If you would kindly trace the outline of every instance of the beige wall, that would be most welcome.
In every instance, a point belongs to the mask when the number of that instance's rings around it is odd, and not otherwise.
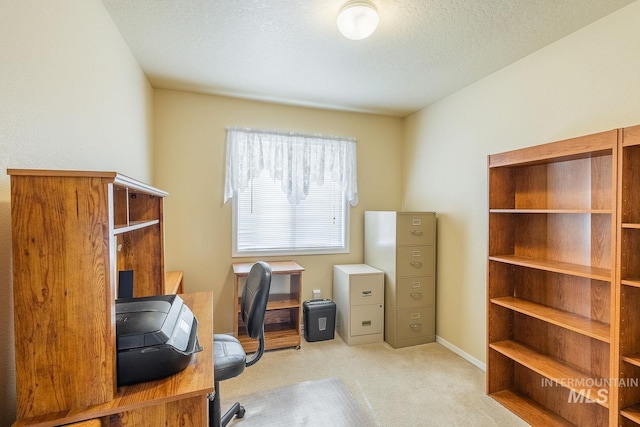
[[[405,135],[403,159],[404,207],[410,210],[434,210],[439,212],[437,314],[437,335],[479,361],[485,362],[485,295],[488,210],[487,205],[486,159],[488,154],[640,123],[640,1],[634,3],[409,117],[404,124]]]
[[[231,202],[223,205],[223,193],[226,127],[236,126],[348,136],[357,138],[359,205],[351,209],[350,234],[351,253],[340,255],[306,256],[269,258],[265,260],[294,259],[307,270],[303,275],[303,300],[311,299],[313,289],[320,289],[323,297],[332,298],[332,268],[334,264],[359,263],[363,262],[363,211],[372,209],[397,210],[400,206],[400,158],[402,121],[397,118],[303,108],[166,90],[156,90],[154,97],[154,130],[156,146],[155,184],[170,193],[165,205],[166,261],[168,269],[184,270],[186,291],[209,290],[214,291],[215,311],[215,331],[223,333],[233,331],[233,280],[231,263],[248,261],[247,258],[231,258]]]
[[[0,326],[0,426],[9,426],[15,420],[15,371],[13,345],[13,322],[11,282],[10,198],[7,168],[81,169],[115,170],[143,180],[151,179],[152,145],[152,89],[100,0],[41,1],[37,0],[0,0],[0,147]]]

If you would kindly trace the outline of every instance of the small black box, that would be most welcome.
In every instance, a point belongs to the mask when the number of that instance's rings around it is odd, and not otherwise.
[[[336,304],[332,301],[328,299],[317,299],[315,300],[305,301],[303,304],[304,328],[304,339],[309,342],[334,339],[336,308]]]

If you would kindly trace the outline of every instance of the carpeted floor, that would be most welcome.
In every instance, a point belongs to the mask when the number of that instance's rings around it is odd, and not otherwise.
[[[399,426],[527,426],[524,422],[485,394],[485,376],[483,371],[437,343],[432,343],[395,350],[386,343],[347,346],[336,333],[335,339],[309,343],[302,339],[302,348],[268,351],[256,365],[246,369],[242,375],[221,383],[222,411],[226,410],[236,399],[246,407],[245,419],[232,421],[230,426],[245,427],[252,425],[288,427],[317,425],[298,419],[285,418],[293,406],[305,406],[319,418],[332,409],[318,409],[313,406],[319,401],[317,393],[301,387],[295,400],[285,399],[265,400],[262,406],[256,402],[273,390],[331,378],[339,379],[365,415],[369,417],[370,426],[392,427]],[[260,424],[249,424],[250,417],[271,411],[274,421],[264,418]],[[325,422],[322,426],[356,425]]]
[[[364,412],[340,379],[329,378],[312,381],[306,381],[290,386],[260,391],[239,399],[246,408],[250,408],[242,419],[236,421],[234,425],[245,427],[262,427],[266,426],[281,427],[299,426],[320,427],[370,427],[375,425],[374,421]]]

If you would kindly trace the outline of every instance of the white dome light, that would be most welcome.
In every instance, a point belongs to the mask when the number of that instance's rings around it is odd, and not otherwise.
[[[354,40],[358,40],[363,39],[371,35],[375,30],[379,22],[379,17],[374,5],[366,1],[352,1],[345,4],[338,15],[337,21],[337,25],[341,33],[347,38]]]

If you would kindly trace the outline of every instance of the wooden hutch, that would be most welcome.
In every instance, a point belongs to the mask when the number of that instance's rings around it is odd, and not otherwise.
[[[212,294],[204,293],[183,295],[183,299],[199,320],[199,338],[204,350],[196,354],[185,370],[168,378],[118,388],[116,378],[116,346],[115,303],[118,287],[118,270],[134,270],[134,296],[146,296],[181,290],[182,280],[180,272],[165,275],[164,258],[163,200],[167,193],[114,172],[95,172],[10,169],[11,185],[11,200],[17,403],[17,426],[54,426],[86,421],[104,426],[146,425],[205,426],[208,419],[207,394],[213,391],[212,337],[213,309]]]

